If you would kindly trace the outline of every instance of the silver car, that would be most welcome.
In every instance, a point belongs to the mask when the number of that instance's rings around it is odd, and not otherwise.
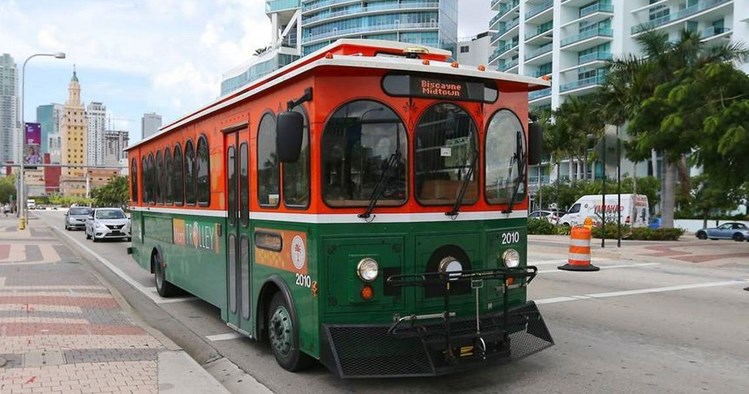
[[[85,225],[86,221],[93,211],[90,207],[72,207],[65,213],[65,229],[67,230],[76,229],[85,230]]]
[[[705,228],[698,230],[695,234],[698,239],[705,239],[709,238],[713,240],[720,239],[731,239],[738,242],[749,240],[749,227],[742,223],[734,222],[728,222],[714,228]]]
[[[131,237],[130,221],[121,208],[96,208],[86,221],[85,225],[86,239],[93,239],[94,242],[104,239],[114,239],[130,241]]]

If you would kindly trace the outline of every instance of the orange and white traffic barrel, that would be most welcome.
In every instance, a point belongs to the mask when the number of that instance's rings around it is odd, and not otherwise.
[[[557,268],[561,270],[580,271],[598,271],[600,268],[591,264],[591,255],[590,251],[591,239],[591,229],[584,227],[573,227],[571,230],[568,263]]]

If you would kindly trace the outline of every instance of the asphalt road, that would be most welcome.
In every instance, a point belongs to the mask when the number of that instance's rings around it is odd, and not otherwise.
[[[344,392],[371,393],[439,393],[452,391],[478,393],[633,393],[745,393],[749,387],[749,290],[749,257],[749,244],[729,241],[699,241],[686,236],[682,242],[650,248],[648,243],[625,243],[620,250],[610,241],[605,250],[594,248],[593,263],[602,268],[600,272],[568,272],[555,269],[566,260],[566,240],[562,238],[532,239],[529,246],[531,263],[539,266],[540,273],[529,289],[529,298],[536,300],[556,343],[554,347],[515,363],[438,378],[363,380],[339,380],[321,366],[302,373],[289,373],[278,367],[267,346],[237,336],[221,321],[218,309],[188,295],[166,301],[156,295],[152,276],[141,269],[125,252],[129,243],[86,241],[83,232],[64,232],[62,211],[36,211],[30,225],[49,225],[61,230],[56,233],[118,289],[145,321],[167,335],[202,364],[224,356],[275,393],[321,393]],[[693,263],[680,251],[707,257]]]

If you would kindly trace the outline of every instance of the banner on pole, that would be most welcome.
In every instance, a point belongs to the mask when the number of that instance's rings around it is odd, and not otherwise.
[[[40,123],[30,123],[25,123],[24,154],[24,164],[41,164],[41,154],[40,150],[41,144],[41,127]]]

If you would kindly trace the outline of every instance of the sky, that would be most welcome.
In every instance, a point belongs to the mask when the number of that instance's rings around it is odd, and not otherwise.
[[[255,49],[268,46],[271,35],[270,20],[265,14],[265,0],[8,0],[0,0],[0,54],[7,53],[13,57],[21,73],[24,60],[31,54],[65,52],[67,58],[36,57],[28,61],[25,71],[24,121],[36,121],[36,106],[54,103],[64,104],[68,97],[68,88],[74,65],[81,87],[81,96],[85,105],[93,101],[105,103],[110,118],[108,128],[130,131],[130,143],[141,140],[140,119],[145,112],[161,113],[164,125],[219,98],[221,76],[235,67],[251,60]],[[486,31],[490,17],[490,0],[458,0],[459,14],[458,37],[467,37]]]

